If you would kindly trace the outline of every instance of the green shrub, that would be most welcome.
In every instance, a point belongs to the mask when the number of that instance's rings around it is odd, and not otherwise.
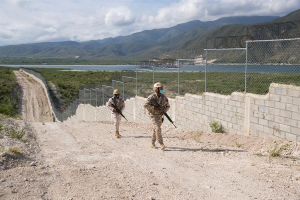
[[[212,122],[209,124],[211,128],[213,133],[223,133],[224,132],[221,124],[219,123],[221,122],[215,121],[213,122]]]

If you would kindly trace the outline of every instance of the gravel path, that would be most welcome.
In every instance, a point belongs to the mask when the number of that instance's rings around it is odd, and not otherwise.
[[[25,166],[15,168],[1,172],[0,187],[5,189],[0,198],[7,199],[140,199],[155,199],[159,200],[174,199],[240,199],[300,199],[300,164],[298,152],[298,144],[286,141],[222,134],[210,134],[199,132],[189,132],[169,127],[163,131],[164,140],[167,147],[164,151],[150,148],[151,140],[151,132],[148,126],[126,122],[121,123],[120,132],[122,136],[119,140],[114,137],[113,126],[110,122],[88,123],[81,122],[77,123],[33,122],[32,126],[34,127],[41,152],[41,156],[36,163],[29,163]],[[289,148],[279,157],[268,157],[268,150],[274,146],[275,142],[280,145],[288,144]]]

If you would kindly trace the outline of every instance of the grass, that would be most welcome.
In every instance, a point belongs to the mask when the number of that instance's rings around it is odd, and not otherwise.
[[[215,121],[210,123],[209,124],[211,128],[213,133],[223,133],[224,131],[221,124],[219,123],[221,122]]]
[[[11,147],[10,149],[9,147],[8,153],[12,154],[14,156],[19,156],[23,153],[22,152],[18,147]]]
[[[19,107],[18,106],[18,102],[21,98],[20,88],[14,75],[13,70],[15,69],[4,67],[0,67],[0,113],[7,116],[12,117],[17,117],[18,115],[18,111]]]
[[[136,77],[136,72],[134,71],[129,72],[95,71],[85,71],[81,72],[75,71],[60,71],[63,69],[36,68],[35,70],[43,74],[50,86],[52,95],[57,98],[56,101],[66,105],[70,102],[79,97],[79,88],[84,86],[87,88],[91,87],[95,88],[96,86],[101,89],[102,85],[112,85],[112,80],[122,81],[122,76]],[[207,72],[207,92],[211,92],[228,95],[235,91],[244,92],[245,88],[245,74],[241,72]],[[257,94],[267,94],[271,83],[280,83],[285,84],[300,85],[299,74],[295,73],[247,73],[247,92]],[[205,90],[205,72],[180,72],[180,94],[182,95],[186,93],[201,95]],[[169,98],[174,98],[178,93],[178,72],[154,72],[155,82],[160,82],[165,85],[164,92]],[[138,96],[146,97],[154,91],[152,91],[153,81],[153,72],[138,72]],[[135,80],[127,80],[125,86],[125,92],[127,97],[133,97],[136,93]],[[123,85],[117,82],[115,86],[121,89]]]
[[[279,157],[284,150],[286,150],[289,146],[289,144],[281,145],[279,148],[277,143],[276,142],[274,146],[269,152],[269,156],[272,157]]]
[[[202,131],[198,131],[192,134],[194,135],[192,135],[193,139],[197,142],[200,142],[201,136],[202,138],[203,132]]]
[[[260,157],[264,157],[265,156],[261,153],[257,153],[253,155]]]
[[[236,145],[238,148],[242,147],[242,144],[241,144],[236,141]]]
[[[12,127],[10,127],[7,132],[10,137],[13,138],[21,140],[25,134],[26,133],[24,129],[24,128],[20,130],[17,130]]]

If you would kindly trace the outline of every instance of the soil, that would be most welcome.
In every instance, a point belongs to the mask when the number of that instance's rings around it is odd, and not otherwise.
[[[31,116],[30,129],[36,137],[32,137],[30,145],[36,149],[35,153],[24,154],[25,157],[32,158],[20,163],[0,170],[0,199],[144,199],[236,199],[300,199],[300,161],[299,144],[277,139],[269,139],[220,133],[190,132],[186,130],[176,129],[170,125],[163,129],[164,142],[166,146],[166,150],[154,149],[150,148],[151,142],[151,126],[129,122],[122,122],[120,130],[121,138],[115,138],[113,124],[109,122],[88,123],[82,122],[45,122],[43,117],[36,117]],[[284,146],[277,157],[270,156],[274,149]],[[28,92],[37,88],[24,86],[24,89]],[[36,93],[36,100],[44,93]],[[22,148],[29,148],[29,143]],[[27,105],[28,109],[36,107]],[[38,113],[47,113],[47,111],[39,111]],[[2,145],[4,138],[0,139]],[[28,79],[22,79],[25,83]],[[33,109],[30,113],[36,113]]]

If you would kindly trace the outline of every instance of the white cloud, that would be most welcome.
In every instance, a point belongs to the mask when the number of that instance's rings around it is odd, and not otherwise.
[[[107,25],[120,26],[125,26],[133,23],[135,19],[130,9],[122,6],[123,7],[114,8],[107,13],[105,17],[105,22]]]
[[[116,0],[45,0],[41,1],[37,0],[0,0],[0,45],[4,45],[36,42],[43,41],[57,41],[61,39],[82,41],[100,39],[122,35],[128,35],[139,31],[157,28],[170,27],[175,25],[193,20],[209,21],[228,16],[253,15],[283,15],[300,8],[300,1],[298,0],[225,0],[128,0],[124,1]]]

